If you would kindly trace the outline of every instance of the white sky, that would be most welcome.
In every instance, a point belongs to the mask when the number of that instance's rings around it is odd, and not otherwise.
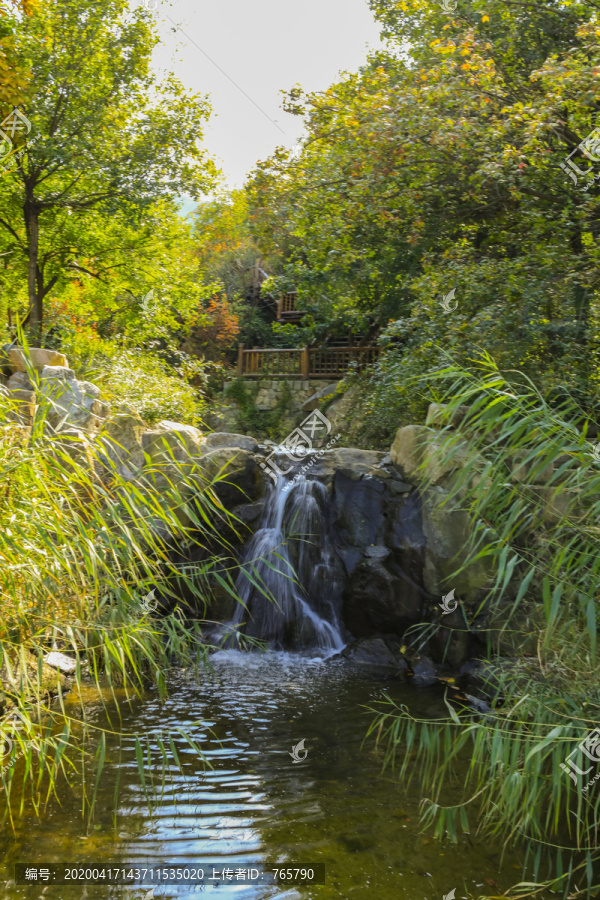
[[[280,89],[287,90],[298,83],[307,91],[327,89],[341,71],[355,71],[365,61],[368,49],[379,46],[379,31],[365,0],[228,0],[131,0],[157,9],[153,12],[163,43],[155,50],[155,66],[158,71],[172,71],[188,89],[210,95],[214,112],[205,134],[205,145],[226,173],[228,187],[239,186],[258,159],[266,159],[277,145],[293,146],[302,133],[301,119],[282,111]],[[205,57],[203,50],[266,114],[262,113]],[[187,37],[172,28],[174,24],[181,26]]]

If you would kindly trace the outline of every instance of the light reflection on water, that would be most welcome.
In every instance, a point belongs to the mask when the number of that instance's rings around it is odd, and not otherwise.
[[[185,777],[169,755],[170,779],[156,797],[153,815],[149,815],[139,777],[133,737],[116,737],[109,743],[94,825],[85,827],[78,798],[66,798],[39,822],[28,815],[17,825],[17,833],[0,832],[0,883],[10,878],[14,862],[121,865],[214,863],[232,868],[267,862],[295,865],[326,864],[327,885],[290,888],[236,884],[155,888],[154,897],[191,898],[207,894],[253,900],[275,897],[295,900],[346,898],[353,900],[439,900],[455,887],[457,899],[505,889],[522,876],[516,857],[506,856],[502,875],[498,874],[500,847],[463,838],[456,848],[419,833],[418,812],[421,797],[416,780],[408,790],[399,787],[389,772],[382,775],[382,754],[371,741],[362,742],[372,716],[366,709],[386,693],[420,713],[444,712],[439,690],[420,691],[393,681],[382,682],[342,661],[326,661],[281,653],[264,655],[230,652],[213,655],[214,679],[183,675],[173,684],[170,698],[162,704],[152,692],[123,712],[122,731],[173,735]],[[12,898],[144,898],[149,889],[104,886],[54,887],[7,885],[1,897]],[[175,729],[184,727],[201,746],[212,769],[204,766]],[[303,738],[309,755],[300,763],[293,763],[290,751]],[[112,825],[117,768],[120,778],[116,835]],[[449,787],[446,803],[458,798],[457,787]]]

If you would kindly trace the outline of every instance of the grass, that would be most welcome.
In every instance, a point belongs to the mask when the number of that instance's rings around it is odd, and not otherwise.
[[[518,373],[502,374],[486,355],[471,370],[449,366],[438,372],[434,386],[447,406],[436,457],[450,466],[460,447],[466,461],[446,478],[447,503],[468,511],[472,525],[470,541],[454,576],[476,561],[487,560],[493,573],[492,583],[475,607],[464,606],[465,629],[481,633],[481,622],[502,621],[487,643],[498,704],[492,715],[475,718],[449,701],[445,720],[415,719],[407,709],[386,705],[379,710],[371,729],[387,747],[387,764],[397,767],[402,780],[419,771],[424,784],[423,824],[439,838],[455,840],[459,831],[476,832],[508,846],[517,843],[526,848],[529,879],[514,887],[511,897],[530,897],[550,888],[565,898],[593,897],[600,889],[600,848],[598,840],[600,785],[582,789],[600,768],[600,733],[593,737],[585,756],[579,743],[598,726],[600,715],[600,671],[597,642],[600,572],[598,545],[600,513],[600,461],[595,450],[596,425],[565,391],[561,404],[550,407],[543,396]],[[508,661],[498,656],[498,638],[520,637],[524,603],[536,610],[540,623],[534,655]],[[462,779],[462,799],[452,806],[441,805],[442,786],[458,776]],[[590,773],[571,778],[563,767],[570,752],[579,769]],[[467,412],[457,430],[450,425],[459,412]]]
[[[172,666],[206,666],[208,649],[201,625],[210,600],[210,586],[214,573],[233,592],[227,564],[232,552],[225,535],[235,533],[236,523],[218,498],[218,484],[227,476],[222,471],[209,477],[197,463],[178,463],[167,445],[161,463],[143,468],[143,477],[126,482],[102,451],[99,441],[83,442],[50,432],[45,409],[40,406],[31,432],[9,421],[14,411],[5,396],[0,411],[0,681],[4,689],[0,699],[0,816],[11,821],[30,804],[39,814],[76,773],[81,787],[82,809],[91,817],[105,762],[106,731],[87,720],[84,701],[77,719],[67,713],[64,701],[65,682],[56,671],[45,666],[44,658],[54,647],[77,661],[72,687],[95,686],[106,710],[118,710],[123,697],[139,694],[152,682],[164,698]],[[144,773],[149,757],[140,739],[136,739],[141,785],[150,784]],[[155,613],[143,599],[157,586],[160,605]],[[174,548],[183,548],[198,562],[175,562]],[[179,599],[184,588],[196,611],[185,609]],[[159,741],[165,765],[167,747]],[[202,749],[187,738],[199,755]]]

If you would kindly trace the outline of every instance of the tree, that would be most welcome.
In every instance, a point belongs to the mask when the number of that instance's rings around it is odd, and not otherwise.
[[[590,403],[597,394],[600,303],[600,210],[595,169],[577,148],[593,132],[598,106],[600,51],[594,6],[584,3],[562,6],[520,3],[461,4],[450,17],[437,5],[424,5],[418,0],[374,0],[373,5],[395,47],[372,54],[366,66],[320,94],[308,95],[305,147],[297,160],[281,149],[258,167],[247,187],[255,234],[283,254],[283,273],[297,284],[322,328],[336,322],[356,322],[365,314],[376,318],[390,347],[378,371],[387,394],[374,393],[370,413],[388,417],[378,435],[384,443],[400,422],[398,400],[416,392],[414,378],[435,368],[444,349],[463,362],[481,347],[492,349],[501,366],[521,369],[551,392],[565,383],[585,394]],[[560,165],[573,150],[581,170],[594,169],[575,186]],[[440,301],[454,288],[456,308],[450,315]]]
[[[25,91],[29,81],[27,70],[23,70],[18,66],[15,49],[15,32],[18,26],[18,15],[30,15],[34,4],[29,0],[8,0],[0,3],[0,110],[2,114],[0,121],[4,119],[13,107],[23,102]]]
[[[187,193],[196,198],[213,183],[217,171],[198,144],[210,108],[204,96],[188,95],[172,76],[159,85],[150,71],[150,54],[156,42],[148,13],[140,8],[131,13],[125,0],[47,0],[19,23],[16,46],[19,62],[31,70],[31,87],[28,95],[27,116],[34,125],[16,167],[0,182],[0,225],[4,231],[3,250],[12,250],[11,267],[21,272],[26,263],[31,334],[41,338],[44,314],[44,300],[65,273],[97,275],[86,241],[102,222],[118,215],[135,230],[151,203]]]

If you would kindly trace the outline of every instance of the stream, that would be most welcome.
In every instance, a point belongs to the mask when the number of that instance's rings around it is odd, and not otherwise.
[[[110,740],[94,819],[89,828],[83,819],[77,791],[54,804],[38,821],[30,810],[16,824],[15,834],[6,827],[0,834],[0,881],[3,898],[146,898],[148,887],[13,885],[14,862],[38,865],[60,862],[75,866],[212,863],[232,867],[271,862],[302,865],[325,863],[326,885],[285,887],[236,884],[157,887],[153,897],[191,898],[206,893],[256,900],[263,898],[375,898],[379,900],[441,900],[455,888],[457,898],[498,892],[521,879],[520,860],[508,853],[500,872],[500,847],[464,836],[456,846],[442,844],[421,833],[418,820],[421,792],[416,778],[408,789],[399,786],[391,771],[382,772],[383,754],[364,734],[373,715],[366,709],[387,695],[418,713],[444,712],[441,688],[418,689],[394,680],[381,681],[350,663],[279,652],[265,654],[222,651],[212,657],[214,676],[179,674],[165,703],[152,693],[123,706],[122,732],[151,734],[172,732],[185,775],[172,765],[172,781],[156,794],[151,815],[141,789],[133,738]],[[174,729],[184,727],[200,744],[212,768],[208,769]],[[99,702],[87,706],[91,720],[104,724],[105,712]],[[290,751],[303,739],[307,758],[295,764]],[[454,788],[448,787],[446,803],[455,797]],[[117,772],[121,781],[115,803]]]
[[[400,786],[391,769],[383,769],[384,749],[365,737],[375,706],[387,696],[421,716],[446,715],[441,684],[422,690],[336,655],[352,637],[341,622],[342,587],[341,564],[334,551],[326,489],[317,482],[300,477],[292,487],[281,477],[268,497],[262,520],[247,547],[236,587],[241,600],[230,622],[216,628],[224,646],[231,628],[270,643],[269,652],[222,649],[211,656],[211,670],[195,674],[183,671],[170,681],[169,699],[161,701],[155,691],[134,699],[119,697],[120,713],[108,703],[108,713],[97,694],[84,699],[87,718],[96,726],[111,729],[92,822],[82,816],[80,790],[61,786],[61,802],[54,800],[38,819],[29,805],[14,827],[0,830],[0,882],[5,900],[140,898],[192,898],[208,892],[248,900],[272,898],[335,900],[451,900],[499,893],[522,878],[521,859],[507,852],[500,868],[501,846],[464,834],[457,845],[438,842],[419,828],[422,793],[417,770],[408,787]],[[15,884],[15,863],[38,867],[61,863],[78,868],[215,865],[219,871],[277,864],[295,868],[325,867],[325,884],[286,886],[225,881],[221,884],[140,886]],[[135,734],[149,738],[152,745],[144,790],[136,755]],[[158,737],[171,736],[176,753],[167,745],[168,779],[160,781]],[[459,781],[445,786],[444,804],[456,802],[461,795]],[[66,712],[77,715],[77,697],[67,695]],[[202,758],[178,730],[183,728],[201,748]]]

